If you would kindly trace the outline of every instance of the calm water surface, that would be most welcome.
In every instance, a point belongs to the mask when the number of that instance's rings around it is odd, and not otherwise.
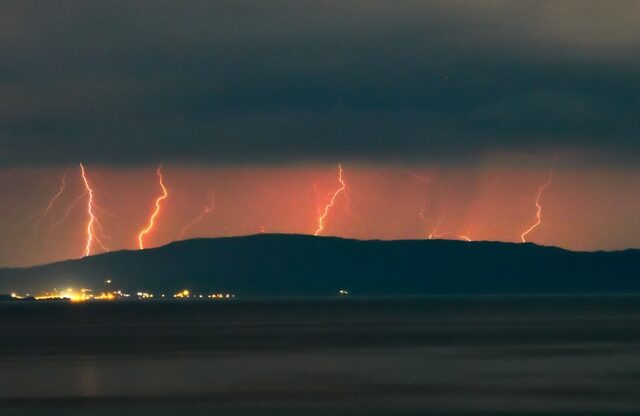
[[[108,415],[150,414],[169,415],[260,415],[443,414],[447,415],[546,414],[640,414],[640,297],[512,297],[391,299],[241,300],[218,302],[25,303],[0,303],[0,415],[75,414]]]

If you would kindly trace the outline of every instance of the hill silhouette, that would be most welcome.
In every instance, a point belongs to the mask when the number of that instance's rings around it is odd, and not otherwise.
[[[91,288],[98,291],[105,287],[104,280],[112,279],[112,288],[134,292],[142,290],[171,294],[184,288],[199,292],[231,292],[241,296],[320,296],[333,295],[343,288],[356,295],[502,294],[533,294],[640,293],[640,280],[637,269],[640,262],[640,250],[611,252],[575,252],[532,244],[435,240],[365,241],[300,235],[263,234],[251,236],[189,240],[172,243],[163,247],[139,251],[120,251],[30,268],[0,269],[0,294],[12,291],[33,293],[39,291],[70,286]]]

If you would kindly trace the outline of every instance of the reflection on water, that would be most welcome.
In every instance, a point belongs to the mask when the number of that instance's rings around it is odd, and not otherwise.
[[[0,415],[27,415],[56,410],[68,414],[136,414],[151,410],[155,414],[261,414],[323,414],[423,414],[427,411],[461,414],[517,414],[520,410],[546,413],[640,411],[640,297],[597,297],[487,298],[345,299],[302,301],[237,301],[223,304],[164,302],[97,304],[0,304]]]

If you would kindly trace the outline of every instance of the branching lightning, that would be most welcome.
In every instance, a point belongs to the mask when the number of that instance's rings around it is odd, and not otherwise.
[[[168,191],[163,181],[162,168],[161,164],[157,169],[156,173],[158,177],[159,184],[162,190],[162,194],[156,199],[155,204],[155,208],[151,215],[149,219],[146,227],[139,233],[138,238],[139,248],[144,250],[144,239],[145,235],[152,231],[155,225],[155,222],[161,210],[161,203],[169,197]]]
[[[108,249],[97,235],[96,230],[102,228],[94,212],[95,207],[94,196],[94,191],[89,182],[84,165],[80,163],[81,176],[85,187],[85,193],[82,195],[88,195],[86,210],[88,219],[85,228],[86,232],[85,249],[82,257],[90,256],[93,252],[93,246],[94,242],[98,243],[104,251],[108,251]]]
[[[58,190],[52,197],[49,201],[46,207],[40,215],[36,224],[40,224],[51,210],[57,200],[61,197],[65,190],[67,185],[66,180],[68,175],[69,171],[68,169],[61,178],[60,186]]]
[[[184,227],[180,234],[180,240],[183,239],[187,231],[197,224],[204,220],[205,217],[212,213],[215,209],[216,200],[215,199],[215,195],[211,194],[209,203],[207,204],[193,220]]]
[[[330,210],[334,205],[337,198],[340,194],[346,191],[347,186],[343,179],[343,170],[341,165],[339,162],[338,167],[339,174],[338,175],[338,182],[340,183],[340,187],[335,191],[333,193],[329,203],[325,206],[323,211],[318,220],[318,227],[313,235],[317,236],[324,230],[325,224],[325,220]]]
[[[521,242],[526,243],[526,236],[529,234],[539,226],[541,225],[542,221],[542,213],[543,209],[542,204],[542,199],[545,189],[550,186],[553,178],[553,171],[550,171],[549,174],[548,179],[538,190],[536,199],[535,204],[537,209],[536,214],[536,221],[528,228],[521,234]]]
[[[51,226],[51,230],[66,222],[68,219],[73,209],[78,203],[81,200],[86,196],[86,189],[84,192],[76,197],[68,207],[66,211],[64,216],[60,219],[54,222]]]

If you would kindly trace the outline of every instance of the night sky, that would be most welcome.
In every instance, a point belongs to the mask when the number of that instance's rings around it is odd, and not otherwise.
[[[552,178],[540,197],[542,221],[527,237],[527,241],[581,250],[640,248],[640,53],[639,1],[353,1],[236,1],[126,2],[5,1],[0,4],[0,215],[0,266],[28,265],[82,256],[86,241],[87,201],[79,166],[83,162],[93,191],[97,235],[105,248],[93,242],[92,253],[137,247],[137,233],[145,227],[160,191],[156,170],[160,163],[169,194],[147,239],[149,248],[182,238],[276,232],[315,233],[320,215],[338,187],[338,162],[347,186],[330,208],[322,234],[359,238],[427,238],[435,233],[447,237],[520,242],[521,233],[536,222],[538,191]],[[49,209],[48,205],[65,179],[65,188]]]

